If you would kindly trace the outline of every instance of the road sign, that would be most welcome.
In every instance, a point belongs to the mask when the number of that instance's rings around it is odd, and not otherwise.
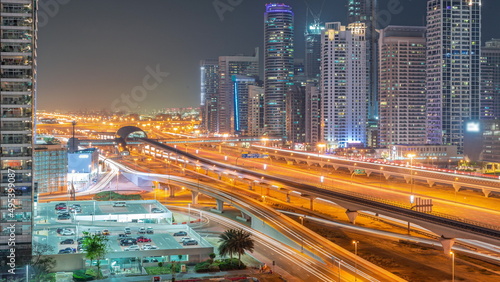
[[[366,173],[364,169],[354,169],[354,170],[353,174],[358,175],[366,175]]]
[[[250,153],[242,153],[241,156],[243,158],[268,158],[269,156],[270,155],[266,154]]]

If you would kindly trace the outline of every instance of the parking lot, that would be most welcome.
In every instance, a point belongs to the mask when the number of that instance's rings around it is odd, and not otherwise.
[[[35,240],[52,246],[56,255],[61,249],[63,253],[79,252],[78,239],[83,237],[83,232],[100,233],[107,229],[108,234],[110,250],[116,252],[127,251],[130,246],[134,245],[139,247],[132,247],[142,251],[196,248],[212,246],[198,234],[185,225],[156,224],[151,216],[160,216],[171,215],[171,212],[156,201],[128,201],[125,206],[113,206],[113,202],[81,201],[59,201],[39,204],[38,223],[35,229]],[[117,222],[112,216],[121,215],[120,219],[131,219],[126,222]],[[130,238],[130,242],[120,243],[124,237]],[[64,213],[69,214],[68,218],[63,219],[59,218]],[[136,241],[141,236],[147,238],[144,242]],[[130,228],[130,234],[125,234],[125,227]],[[185,232],[185,235],[173,236],[179,232]],[[182,238],[189,242],[183,244]],[[144,233],[139,232],[142,228]],[[79,220],[83,218],[88,220]],[[107,220],[98,220],[103,218]]]

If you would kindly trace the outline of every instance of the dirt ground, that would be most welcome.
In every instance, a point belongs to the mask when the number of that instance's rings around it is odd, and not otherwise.
[[[452,262],[451,258],[443,253],[442,249],[422,246],[411,243],[387,240],[379,238],[365,236],[351,231],[328,227],[308,221],[305,225],[309,228],[340,246],[348,250],[353,251],[354,247],[352,244],[353,239],[359,241],[358,248],[358,255],[367,260],[411,282],[444,281],[452,281]],[[486,282],[500,281],[500,266],[477,260],[458,253],[455,258],[455,281],[477,281]],[[394,227],[383,227],[384,224],[367,218],[358,218],[356,224],[362,226],[377,226],[381,229],[385,229],[389,228],[394,233]],[[399,234],[407,231],[400,230]]]

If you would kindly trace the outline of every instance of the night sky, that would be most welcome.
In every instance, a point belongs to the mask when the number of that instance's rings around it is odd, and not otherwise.
[[[133,112],[142,112],[146,110],[179,107],[197,107],[200,103],[200,83],[199,60],[207,58],[215,58],[219,56],[241,54],[252,55],[254,47],[258,47],[263,54],[263,15],[267,1],[253,0],[69,0],[55,8],[44,7],[44,3],[59,3],[54,0],[40,0],[38,43],[38,92],[37,109],[42,110],[107,110],[128,109]],[[303,37],[306,15],[306,1],[313,10],[318,11],[324,2],[321,18],[322,22],[339,21],[346,25],[346,0],[292,0],[283,2],[293,7],[295,15],[295,58],[304,58]],[[386,17],[379,20],[381,25],[425,25],[426,0],[379,0],[379,10],[388,12],[388,2],[400,2],[401,12],[397,14],[383,13]],[[482,42],[500,36],[498,16],[500,0],[483,0]],[[214,7],[214,2],[236,6],[219,15]],[[160,72],[155,78],[149,74],[158,68]],[[123,95],[131,97],[128,103],[120,100]],[[137,99],[131,98],[132,91]]]

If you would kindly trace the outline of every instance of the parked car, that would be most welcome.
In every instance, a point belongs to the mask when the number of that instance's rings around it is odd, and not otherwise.
[[[163,213],[164,211],[162,209],[158,208],[154,207],[156,208],[152,208],[151,211],[153,213]]]
[[[76,251],[76,249],[75,248],[71,248],[70,247],[63,249],[59,250],[59,254],[75,253]]]
[[[64,203],[59,203],[55,205],[55,209],[58,210],[66,209],[66,204]]]
[[[198,241],[196,240],[185,240],[187,241],[183,241],[183,244],[184,246],[189,245],[198,245]]]
[[[64,240],[63,240],[59,243],[62,244],[74,244],[74,240],[72,239],[66,239]]]
[[[128,235],[123,233],[117,235],[119,236],[117,237],[121,238],[128,237]]]
[[[143,246],[143,250],[149,250],[158,249],[158,247],[154,245],[148,244],[144,244]]]
[[[107,229],[105,229],[102,231],[102,235],[110,235],[110,231]]]
[[[147,234],[154,234],[154,231],[152,227],[148,227],[146,231]]]
[[[143,236],[139,236],[138,238],[137,236],[137,242],[143,243],[144,242],[151,242],[151,239],[149,238],[147,238]]]
[[[140,227],[138,231],[138,234],[145,234],[146,232],[146,228],[144,227]]]
[[[124,229],[124,233],[128,235],[129,234],[131,234],[131,228],[129,227],[125,227]]]
[[[122,246],[126,246],[135,245],[137,244],[137,240],[133,238],[129,238],[127,239],[123,239],[120,241],[120,245]]]
[[[75,235],[75,231],[71,229],[63,229],[60,234],[66,236]]]
[[[71,218],[72,217],[68,214],[61,214],[63,215],[58,215],[57,219],[60,220],[67,220]]]
[[[69,212],[65,209],[59,209],[61,210],[57,210],[56,213],[56,214],[60,215],[65,214],[69,215]]]
[[[193,239],[190,237],[184,237],[182,238],[181,238],[180,242],[184,242],[185,241]]]
[[[140,246],[136,245],[131,245],[133,246],[130,246],[124,249],[126,251],[136,251],[141,250]]]
[[[183,231],[180,231],[176,232],[172,235],[175,236],[186,236],[187,234],[187,232]]]

